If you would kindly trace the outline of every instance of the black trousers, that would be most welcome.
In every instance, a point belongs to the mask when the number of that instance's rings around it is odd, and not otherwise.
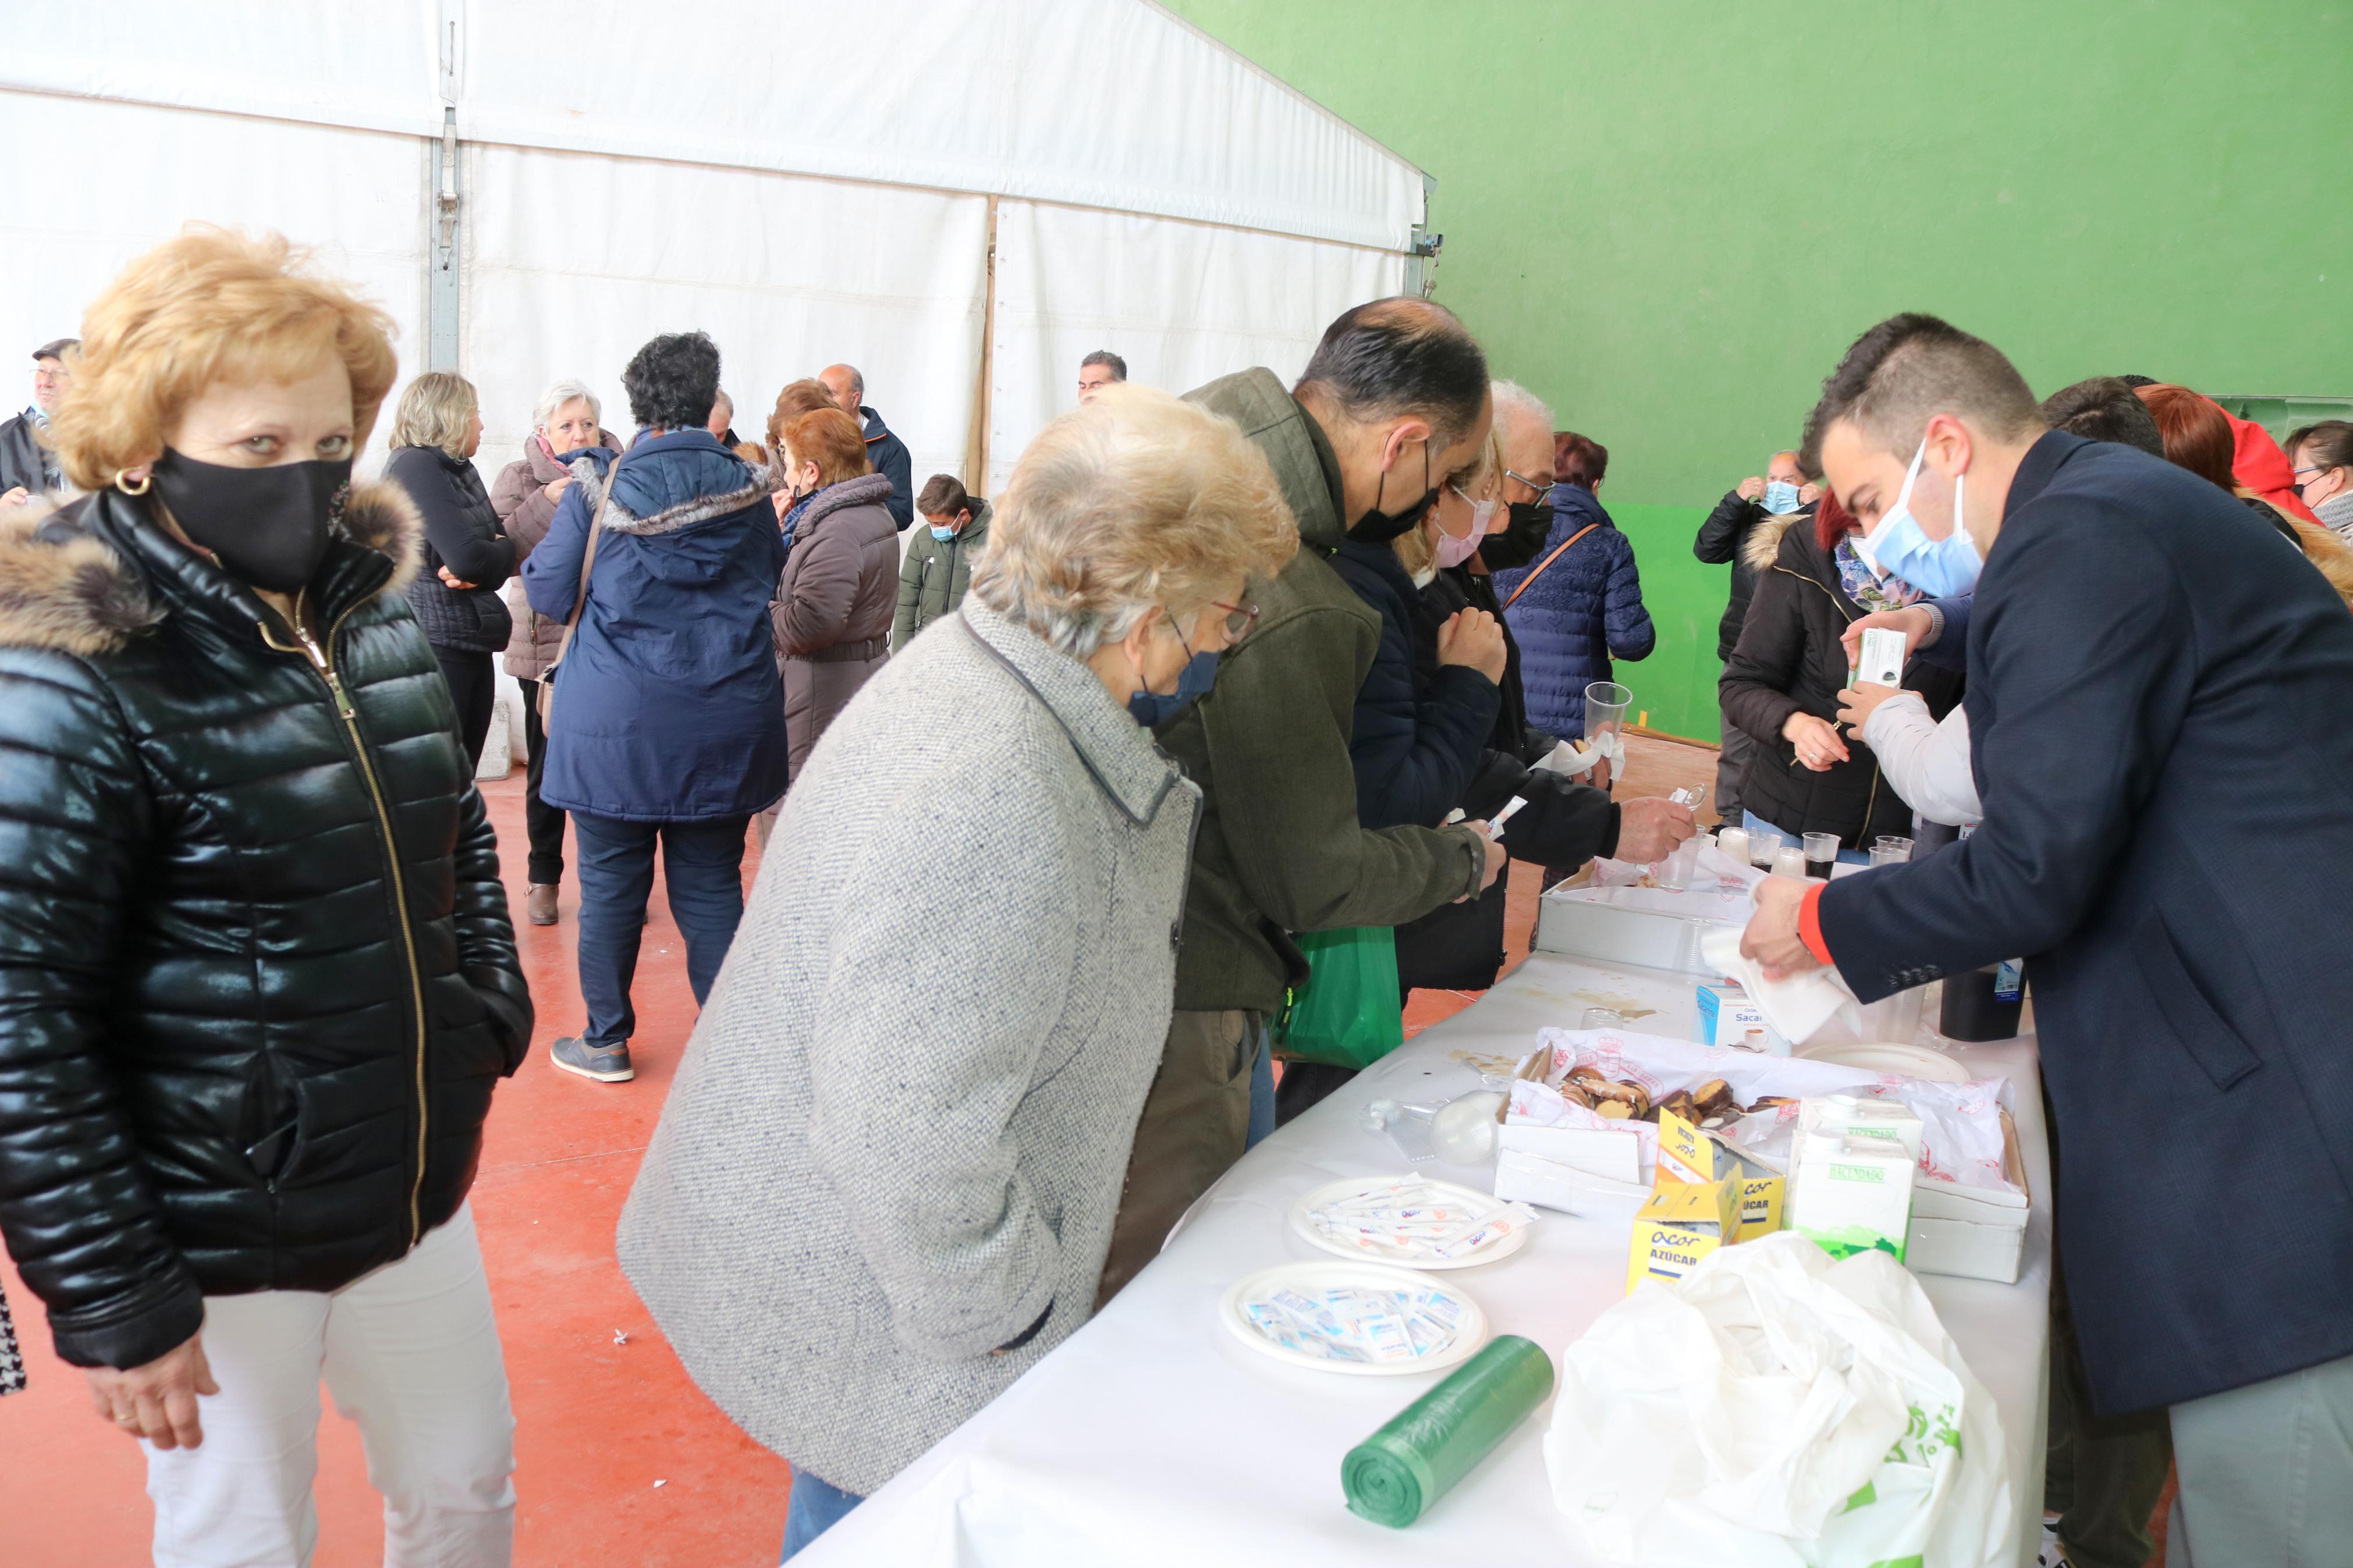
[[[518,680],[522,698],[527,754],[527,778],[525,813],[529,847],[527,878],[529,884],[553,886],[560,884],[564,868],[565,810],[543,804],[540,793],[546,743],[539,710],[540,681]]]
[[[459,650],[438,647],[434,648],[456,708],[459,734],[470,767],[478,765],[485,744],[495,699],[495,675],[491,652]]]

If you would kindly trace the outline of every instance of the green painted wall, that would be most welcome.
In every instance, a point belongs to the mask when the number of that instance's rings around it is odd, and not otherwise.
[[[1500,374],[1527,384],[1612,453],[1603,500],[1635,541],[1662,646],[1651,659],[1620,671],[1661,729],[1714,736],[1714,632],[1726,571],[1693,563],[1688,541],[1706,506],[1795,437],[1823,377],[1862,329],[1899,309],[1935,310],[2005,348],[2040,393],[2092,374],[2137,372],[2221,393],[2353,394],[2353,5],[2347,0],[2000,0],[1894,4],[1815,0],[1164,0],[1168,6],[1434,174],[1433,226],[1446,236],[1437,292],[1478,331]]]

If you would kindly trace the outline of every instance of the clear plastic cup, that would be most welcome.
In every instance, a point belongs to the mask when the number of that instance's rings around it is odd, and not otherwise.
[[[1777,850],[1771,869],[1778,875],[1803,878],[1807,875],[1806,854],[1802,847],[1796,846],[1785,846]]]
[[[1915,842],[1911,837],[1893,835],[1882,835],[1875,839],[1873,864],[1904,863],[1911,859]],[[1883,859],[1880,855],[1881,851],[1887,852]]]
[[[1752,864],[1750,837],[1745,829],[1737,826],[1725,826],[1718,831],[1715,840],[1718,850],[1737,864]]]
[[[1828,879],[1840,852],[1838,835],[1826,833],[1810,833],[1802,836],[1803,853],[1808,877]]]
[[[1748,837],[1751,863],[1759,868],[1769,870],[1773,868],[1777,857],[1784,843],[1783,836],[1777,832],[1751,832]]]
[[[1589,742],[1598,735],[1606,733],[1615,736],[1622,731],[1625,716],[1633,700],[1630,689],[1616,682],[1598,681],[1588,685],[1585,694],[1584,738]]]

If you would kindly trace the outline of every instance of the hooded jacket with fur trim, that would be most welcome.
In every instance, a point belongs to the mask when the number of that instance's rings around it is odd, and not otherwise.
[[[318,658],[244,586],[153,525],[138,501],[111,491],[0,520],[0,1227],[69,1363],[135,1367],[196,1332],[206,1294],[332,1289],[404,1254],[454,1213],[470,1186],[493,1085],[521,1062],[533,1022],[488,825],[433,653],[398,592],[421,552],[415,511],[396,489],[357,489],[306,595]]]
[[[1834,723],[1849,668],[1841,634],[1865,611],[1846,595],[1834,558],[1819,543],[1813,513],[1768,516],[1753,530],[1743,549],[1757,575],[1742,631],[1719,680],[1720,700],[1725,719],[1756,740],[1740,791],[1743,807],[1786,834],[1836,833],[1843,849],[1867,848],[1878,835],[1909,835],[1913,810],[1883,777],[1876,756],[1858,738],[1846,738],[1849,757],[1819,772],[1804,765],[1781,731],[1792,714],[1803,711]],[[1960,700],[1962,676],[1915,658],[1906,667],[1903,685],[1923,696],[1933,718],[1941,721]]]
[[[565,489],[550,529],[523,566],[524,590],[534,611],[561,625],[578,597],[592,517],[603,506],[608,478],[616,503],[596,551],[578,627],[553,675],[553,700],[540,793],[545,805],[632,821],[702,821],[751,815],[784,794],[787,769],[784,690],[771,638],[769,613],[786,559],[771,495],[777,484],[771,471],[746,464],[701,428],[641,438],[625,456],[594,447],[572,455],[573,485]]]

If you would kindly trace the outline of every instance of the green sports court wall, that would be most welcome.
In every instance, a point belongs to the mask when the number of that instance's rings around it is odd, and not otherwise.
[[[1612,453],[1602,499],[1634,541],[1661,644],[1651,659],[1620,670],[1658,729],[1715,735],[1714,637],[1727,571],[1692,561],[1689,539],[1708,505],[1795,437],[1822,378],[1858,331],[1899,309],[1931,310],[2000,344],[2042,393],[2094,373],[2139,373],[2236,395],[2353,394],[2353,5],[2345,0],[1979,0],[1942,4],[1811,0],[1165,0],[1171,9],[1433,174],[1432,226],[1446,236],[1436,289],[1486,343],[1498,374],[1526,383]]]

